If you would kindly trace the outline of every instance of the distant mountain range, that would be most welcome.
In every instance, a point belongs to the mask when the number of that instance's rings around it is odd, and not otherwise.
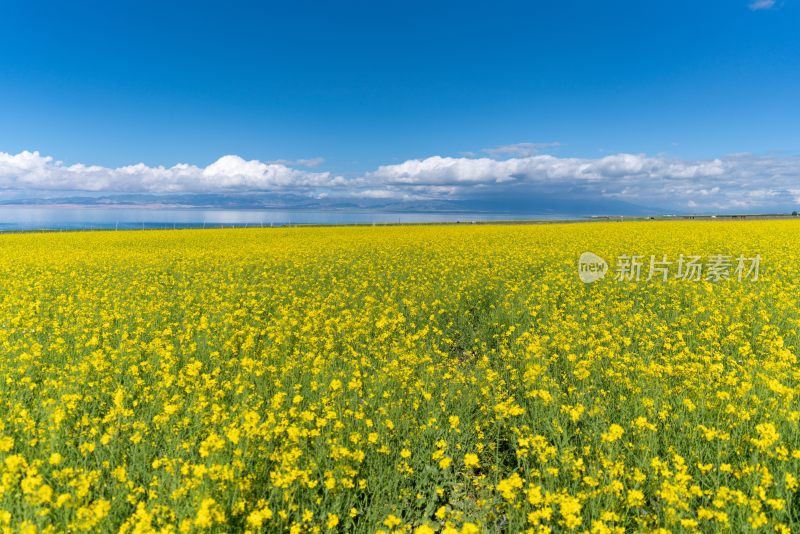
[[[404,200],[361,198],[332,198],[312,199],[306,196],[286,194],[197,194],[163,195],[141,194],[52,196],[36,198],[0,200],[0,205],[99,207],[140,207],[238,209],[323,210],[352,211],[375,211],[405,213],[481,213],[554,216],[558,215],[587,216],[619,215],[638,216],[680,214],[676,211],[642,206],[614,199],[599,197],[575,197],[565,198],[550,194],[529,195],[519,198],[497,196],[449,199]]]

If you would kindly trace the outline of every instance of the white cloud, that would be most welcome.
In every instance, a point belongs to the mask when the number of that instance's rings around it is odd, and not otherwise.
[[[528,157],[542,152],[543,150],[561,147],[563,145],[559,142],[537,143],[525,142],[500,146],[492,148],[483,149],[482,152],[491,156],[502,157],[514,156],[517,157]]]
[[[79,163],[70,165],[35,152],[25,151],[15,155],[0,152],[0,193],[7,197],[20,198],[45,194],[52,197],[61,192],[168,194],[265,192],[297,195],[308,198],[419,199],[467,199],[504,198],[518,200],[543,195],[565,199],[600,198],[620,200],[643,206],[667,209],[765,211],[795,207],[800,200],[800,157],[736,154],[714,159],[692,160],[624,153],[597,158],[569,158],[543,154],[503,159],[484,157],[432,157],[383,166],[357,177],[345,178],[326,172],[312,172],[291,167],[282,163],[247,160],[235,155],[224,156],[204,168],[184,163],[168,167],[139,164],[114,168]]]
[[[773,8],[775,5],[775,0],[755,0],[750,3],[748,7],[753,11],[760,10],[765,10]]]
[[[693,178],[699,176],[717,176],[723,172],[722,161],[718,159],[701,162],[670,161],[660,158],[649,158],[643,155],[619,154],[598,159],[560,158],[549,155],[542,155],[502,160],[487,158],[454,158],[435,156],[422,160],[410,160],[399,164],[382,166],[368,176],[391,184],[430,185],[518,182],[555,183],[572,180],[579,184],[603,181],[625,181],[640,177],[667,178]]]
[[[290,160],[281,159],[268,162],[268,163],[279,164],[287,166],[297,166],[311,168],[319,167],[321,165],[326,161],[323,157],[313,157],[313,158]]]
[[[484,194],[489,191],[495,194],[503,193],[508,197],[545,192],[549,194],[612,198],[650,207],[679,208],[689,206],[700,209],[718,210],[727,209],[768,209],[795,203],[800,182],[800,157],[761,157],[743,154],[714,159],[691,161],[634,154],[618,154],[595,159],[563,158],[545,155],[499,160],[487,158],[447,158],[436,156],[420,160],[411,160],[395,165],[386,165],[365,176],[369,179],[382,182],[388,187],[414,189],[418,191],[437,191],[448,196],[466,197]]]
[[[264,163],[257,160],[245,160],[238,156],[226,155],[204,168],[186,164],[178,164],[171,167],[156,166],[152,167],[142,164],[113,168],[94,165],[76,164],[68,165],[49,156],[43,156],[36,152],[23,151],[16,155],[0,152],[0,189],[9,190],[109,192],[158,193],[208,193],[232,191],[266,191],[305,188],[335,187],[345,183],[344,179],[334,176],[327,172],[310,172],[291,168],[279,163]]]

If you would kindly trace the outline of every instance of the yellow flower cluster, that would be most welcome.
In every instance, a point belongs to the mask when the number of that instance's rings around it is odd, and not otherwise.
[[[800,226],[794,222],[684,222],[317,228],[0,235],[0,529],[9,532],[196,532],[200,531],[446,533],[507,532],[800,531]],[[577,259],[586,250],[608,259],[633,253],[648,257],[719,254],[763,258],[758,280],[614,280],[613,275],[587,285],[578,278]]]

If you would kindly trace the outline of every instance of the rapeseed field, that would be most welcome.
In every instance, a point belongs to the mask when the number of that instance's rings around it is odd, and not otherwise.
[[[521,532],[800,532],[800,224],[792,221],[748,221],[309,228],[0,235],[0,527],[10,532]],[[724,276],[678,277],[679,257],[729,258]],[[588,285],[578,277],[578,257],[588,250],[609,262],[606,276]],[[618,258],[642,257],[641,276],[615,272]],[[737,258],[760,258],[759,273],[737,271]],[[669,268],[650,277],[651,255]]]

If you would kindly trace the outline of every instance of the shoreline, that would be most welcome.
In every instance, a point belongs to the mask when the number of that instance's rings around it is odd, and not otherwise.
[[[623,222],[621,223],[680,221],[685,222],[737,222],[775,220],[800,220],[800,216],[788,214],[733,214],[727,215],[639,216],[590,216],[578,218],[548,219],[518,219],[468,220],[447,221],[350,223],[235,223],[228,224],[224,223],[145,223],[141,226],[137,223],[125,223],[124,228],[117,225],[106,225],[79,227],[56,227],[0,229],[0,235],[39,233],[101,232],[165,231],[196,230],[267,229],[308,228],[371,227],[424,226],[519,225],[537,225]]]

